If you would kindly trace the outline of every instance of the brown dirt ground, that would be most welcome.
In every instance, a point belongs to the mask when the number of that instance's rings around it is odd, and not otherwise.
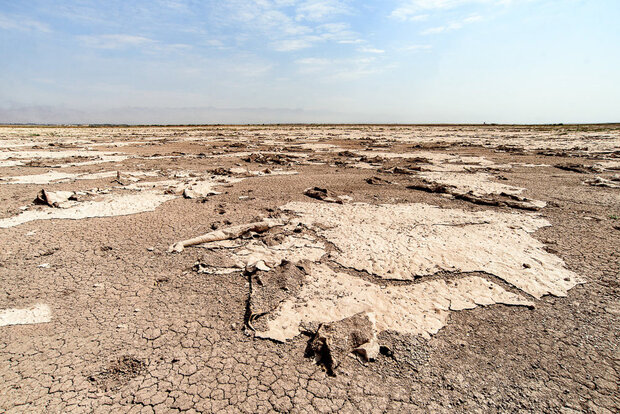
[[[473,210],[509,208],[480,206],[394,185],[370,185],[364,179],[375,176],[405,184],[410,177],[342,166],[294,165],[299,175],[251,178],[227,188],[203,202],[180,198],[167,202],[152,212],[109,218],[35,221],[0,231],[0,309],[22,307],[43,301],[54,310],[51,323],[0,327],[0,413],[136,412],[477,412],[620,413],[619,379],[620,369],[620,199],[619,190],[582,185],[589,175],[547,167],[517,167],[501,173],[507,184],[524,187],[526,196],[551,203],[541,212],[553,225],[534,234],[567,263],[567,267],[588,281],[572,289],[566,298],[544,297],[534,309],[499,305],[452,313],[447,326],[429,340],[386,331],[381,337],[391,350],[367,365],[351,357],[343,363],[342,374],[333,378],[304,354],[310,337],[302,335],[286,345],[252,338],[244,330],[249,279],[241,274],[209,275],[192,272],[192,265],[209,251],[190,247],[180,254],[165,253],[171,243],[210,231],[213,223],[245,224],[290,201],[309,201],[302,191],[314,185],[370,203],[424,203]],[[185,142],[177,141],[112,148],[121,153],[145,155],[183,155],[173,159],[134,158],[109,166],[105,170],[163,169],[200,171],[242,163],[256,169],[263,167],[232,159],[199,158],[190,155],[230,149],[224,141],[205,136],[202,142]],[[46,185],[0,185],[0,217],[9,217],[32,200],[40,188],[71,190],[110,186],[110,179]],[[595,156],[543,156],[529,150],[519,154],[457,144],[437,151],[484,156],[498,163],[560,164],[566,162],[595,163]],[[139,129],[77,129],[81,137],[96,133],[99,141],[164,136],[170,138],[181,129]],[[261,144],[261,128],[219,128],[230,142],[241,136],[253,149],[231,148],[235,151],[255,151],[279,146]],[[293,145],[304,141],[304,136],[327,134],[332,127],[272,127],[280,140],[291,136]],[[359,140],[340,128],[322,141],[350,149],[362,148]],[[48,167],[0,167],[0,177],[47,172]],[[337,153],[305,151],[320,159],[339,160]],[[380,151],[411,151],[411,144],[396,143]],[[368,127],[374,135],[389,135],[389,127]],[[100,171],[102,164],[67,170]],[[423,136],[429,128],[412,129],[411,136]],[[443,127],[438,139],[456,127]],[[533,136],[541,132],[532,127],[524,132]],[[72,131],[61,130],[56,133],[70,138]],[[216,127],[201,129],[215,136]],[[511,144],[509,130],[502,144]],[[194,136],[202,134],[187,128]]]

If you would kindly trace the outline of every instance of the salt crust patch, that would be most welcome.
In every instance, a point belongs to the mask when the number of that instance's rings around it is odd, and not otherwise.
[[[323,236],[338,249],[331,253],[333,260],[343,266],[370,273],[385,279],[412,280],[416,277],[432,275],[440,271],[463,272],[483,271],[492,274],[537,298],[547,294],[564,297],[568,290],[581,282],[576,274],[566,269],[562,260],[544,250],[544,245],[530,235],[538,229],[551,224],[538,215],[494,212],[471,212],[455,209],[445,209],[423,204],[371,205],[362,203],[334,204],[291,202],[280,209],[298,214],[300,222],[315,229],[318,235]]]
[[[0,161],[0,167],[8,167],[24,165],[22,161],[7,160],[3,160],[5,161]]]
[[[213,190],[218,186],[239,182],[244,178],[224,177],[214,180],[209,178],[199,177],[189,178],[189,171],[176,174],[183,176],[178,179],[136,183],[115,187],[122,190],[138,190],[141,194],[118,194],[100,193],[102,200],[66,203],[60,208],[38,210],[26,210],[16,216],[0,220],[0,228],[8,228],[36,220],[63,219],[82,219],[86,218],[120,216],[152,211],[165,202],[190,192],[193,198],[218,193]],[[57,180],[78,179],[95,179],[116,176],[117,172],[108,172],[89,174],[80,174],[60,173],[51,171],[46,174],[10,178],[22,180],[19,184],[31,183],[52,182]],[[155,176],[160,174],[154,172],[123,172],[121,176],[133,178],[137,176]]]
[[[341,320],[361,312],[372,312],[376,315],[376,331],[392,330],[404,333],[417,334],[427,337],[438,332],[445,324],[451,310],[462,310],[499,303],[511,305],[533,306],[533,303],[482,278],[473,276],[452,281],[432,280],[413,285],[382,288],[359,278],[342,273],[337,273],[324,265],[312,265],[308,276],[300,293],[297,297],[285,301],[270,315],[264,331],[257,331],[256,336],[284,342],[300,334],[300,324],[306,322],[324,323]]]
[[[163,194],[154,192],[144,191],[138,194],[122,195],[105,195],[103,201],[87,201],[78,203],[72,207],[60,209],[51,208],[42,210],[27,210],[14,217],[0,219],[0,228],[8,228],[32,221],[37,220],[60,219],[82,219],[86,218],[119,216],[135,214],[149,211],[153,211],[160,205],[167,201],[177,197],[176,195]]]
[[[63,168],[75,166],[82,166],[99,164],[111,162],[120,162],[130,158],[128,155],[122,155],[112,152],[80,150],[68,150],[64,151],[0,151],[0,167],[24,165],[24,161],[28,160],[45,159],[60,159],[78,157],[88,157],[97,159],[86,161],[78,161],[55,165],[56,168]],[[9,160],[11,157],[18,160]]]
[[[119,154],[112,152],[80,150],[66,150],[64,151],[0,151],[0,160],[5,160],[10,158],[25,159],[35,159],[39,158],[54,159],[58,159],[74,157],[99,157],[116,156]]]
[[[321,143],[303,143],[298,146],[304,149],[314,150],[325,151],[335,151],[340,150],[342,149],[333,144]]]
[[[51,311],[48,305],[44,304],[38,304],[29,308],[23,309],[8,309],[0,310],[0,326],[46,323],[51,321]]]
[[[90,180],[117,177],[117,171],[102,172],[94,173],[66,173],[52,170],[47,173],[12,177],[8,177],[0,179],[0,184],[47,184],[60,181],[85,180]],[[140,176],[157,176],[157,173],[143,172],[122,172],[123,176],[129,176],[133,177]]]

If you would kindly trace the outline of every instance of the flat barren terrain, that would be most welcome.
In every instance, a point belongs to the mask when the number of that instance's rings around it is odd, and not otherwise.
[[[0,413],[331,412],[488,412],[613,413],[619,412],[620,336],[620,125],[501,126],[284,126],[132,127],[0,127]]]

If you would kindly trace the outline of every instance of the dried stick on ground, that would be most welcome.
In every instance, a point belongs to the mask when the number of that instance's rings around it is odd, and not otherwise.
[[[210,242],[237,238],[250,231],[257,232],[263,232],[268,230],[273,227],[282,226],[286,223],[281,220],[265,220],[263,221],[240,225],[218,230],[190,239],[178,242],[171,246],[168,250],[168,252],[182,252],[185,247]]]

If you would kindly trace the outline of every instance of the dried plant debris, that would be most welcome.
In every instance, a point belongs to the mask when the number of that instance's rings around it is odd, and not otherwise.
[[[318,261],[326,254],[326,246],[321,242],[307,237],[290,235],[285,237],[278,243],[267,243],[262,240],[253,240],[238,249],[231,251],[237,261],[239,266],[244,266],[247,272],[251,272],[256,269],[265,270],[278,266],[284,261],[289,261],[295,263],[305,260]]]
[[[274,222],[273,226],[269,228],[261,223],[258,227],[255,222],[247,225],[233,227],[219,231],[208,233],[207,237],[195,239],[209,240],[198,245],[203,248],[219,251],[226,255],[226,265],[203,265],[198,270],[204,273],[216,273],[221,272],[230,273],[235,269],[242,269],[249,273],[259,270],[266,271],[279,266],[285,261],[297,263],[303,260],[319,261],[326,253],[326,247],[323,243],[303,234],[295,235],[283,235],[277,238],[270,238],[268,234],[255,240],[248,236],[261,234],[272,228],[285,226],[284,222]],[[289,224],[286,228],[287,232],[293,232],[293,226]],[[175,252],[175,246],[180,247],[174,244],[169,251]]]
[[[49,306],[45,304],[37,304],[31,307],[23,309],[0,309],[0,326],[15,325],[32,324],[47,323],[51,321],[51,310]]]
[[[277,220],[262,220],[264,221],[240,225],[210,232],[201,236],[175,243],[168,250],[168,252],[174,252],[178,253],[183,251],[185,247],[212,242],[233,239],[241,237],[245,234],[252,232],[260,233],[277,226],[283,226],[285,222]]]
[[[102,370],[92,375],[88,376],[88,380],[99,388],[107,391],[116,389],[127,384],[132,379],[142,374],[146,369],[146,362],[131,356],[125,355],[112,362]]]
[[[545,251],[543,244],[530,235],[538,229],[550,225],[548,221],[536,215],[495,212],[468,212],[456,209],[444,209],[424,204],[375,205],[355,203],[341,205],[293,202],[282,207],[282,210],[297,214],[301,223],[314,229],[316,233],[335,245],[336,250],[331,253],[332,260],[343,266],[366,272],[385,279],[408,280],[434,274],[441,271],[462,272],[482,271],[492,274],[537,298],[547,294],[562,296],[580,281],[574,273],[566,269],[561,259]]]
[[[351,275],[336,272],[324,265],[308,265],[308,275],[298,295],[281,303],[277,310],[263,317],[265,330],[256,329],[256,336],[283,342],[300,334],[302,325],[308,323],[329,323],[351,317],[361,312],[372,312],[376,317],[376,332],[390,330],[421,335],[426,337],[437,332],[444,326],[450,311],[467,309],[499,303],[514,305],[534,306],[532,302],[515,293],[508,292],[498,285],[479,277],[469,276],[453,281],[437,279],[406,286],[391,286],[384,289],[380,286]],[[371,358],[375,353],[369,349],[368,354]],[[364,344],[356,344],[357,349]]]

